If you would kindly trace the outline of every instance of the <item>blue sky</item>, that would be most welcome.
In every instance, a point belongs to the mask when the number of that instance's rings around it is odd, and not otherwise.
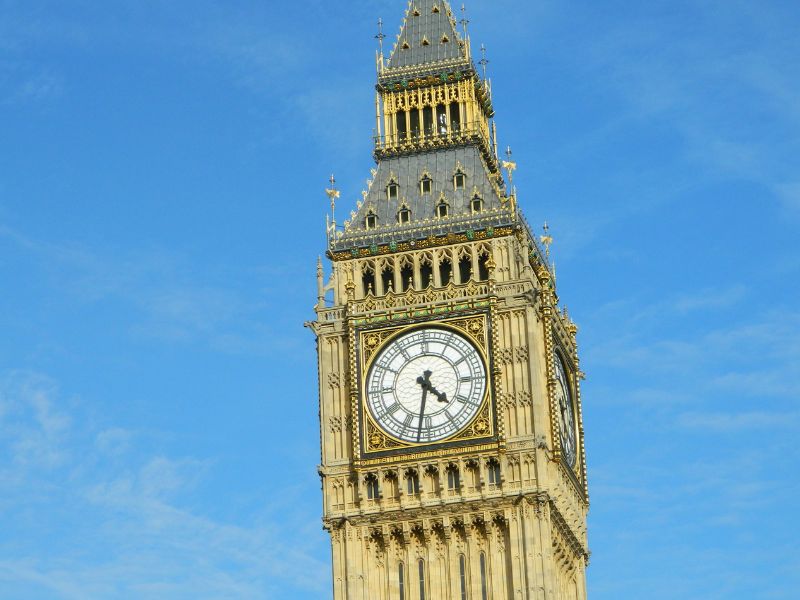
[[[381,15],[395,33],[405,4],[402,0],[333,2],[0,0],[0,597],[19,599],[307,599],[328,597],[328,544],[321,530],[314,342],[301,323],[313,317],[315,257],[323,251],[326,178],[335,171],[346,204],[354,204],[370,169],[376,19]],[[796,1],[573,1],[470,1],[472,39],[489,47],[501,144],[513,146],[521,204],[531,222],[551,224],[560,295],[580,327],[591,495],[591,599],[795,599],[800,581],[797,553],[800,410],[800,9]]]

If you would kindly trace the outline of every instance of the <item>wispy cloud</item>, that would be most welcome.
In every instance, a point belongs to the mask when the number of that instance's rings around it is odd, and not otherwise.
[[[110,249],[93,249],[78,244],[40,241],[0,223],[0,242],[4,239],[44,270],[51,284],[75,302],[88,305],[122,303],[128,307],[121,322],[127,322],[128,332],[134,336],[174,342],[191,343],[201,342],[218,351],[233,353],[268,353],[295,346],[296,338],[268,325],[271,321],[263,317],[269,312],[291,307],[280,306],[279,298],[287,292],[288,285],[279,288],[269,285],[278,276],[262,274],[259,265],[237,268],[217,267],[218,271],[211,273],[212,264],[199,273],[184,257],[162,250],[155,249],[135,251],[116,256]],[[285,264],[284,274],[290,273],[294,267]],[[248,292],[248,286],[257,288],[259,293]]]
[[[22,598],[12,590],[25,590],[28,598],[36,587],[62,598],[164,598],[164,594],[202,598],[277,598],[276,589],[285,585],[314,597],[327,589],[327,566],[313,555],[311,546],[290,533],[307,530],[306,516],[290,509],[292,488],[283,488],[282,522],[257,510],[227,522],[212,518],[193,507],[194,490],[209,478],[213,465],[205,460],[163,455],[134,433],[116,427],[95,432],[78,404],[65,403],[56,384],[44,376],[32,373],[8,372],[0,376],[1,417],[0,422],[0,456],[13,456],[0,470],[0,505],[3,509],[0,526],[11,535],[0,547],[0,590],[6,595]],[[62,542],[53,541],[46,552],[29,547],[28,542],[65,535]],[[27,507],[36,505],[36,517],[31,516]]]

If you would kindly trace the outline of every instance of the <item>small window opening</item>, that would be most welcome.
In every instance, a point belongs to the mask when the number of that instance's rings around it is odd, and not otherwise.
[[[394,276],[393,270],[389,267],[386,267],[382,272],[381,277],[383,288],[383,292],[386,293],[392,291]]]
[[[411,134],[412,138],[418,138],[420,135],[420,115],[418,110],[413,110],[410,112],[410,116]]]
[[[483,200],[477,196],[472,199],[471,204],[471,208],[473,213],[480,213],[483,209]]]
[[[422,289],[426,289],[432,285],[433,281],[433,268],[431,264],[426,263],[421,265],[420,269],[421,283]]]
[[[463,256],[459,261],[459,269],[460,279],[461,283],[467,283],[471,279],[472,275],[472,262],[470,256]]]
[[[405,140],[408,134],[408,130],[405,111],[401,111],[396,114],[396,123],[397,133],[399,140]]]
[[[466,571],[466,557],[462,554],[459,558],[460,584],[461,600],[467,600],[467,594]]]
[[[422,41],[422,46],[426,47],[431,45],[429,40],[428,40],[426,36]]]
[[[488,477],[489,485],[495,486],[499,486],[501,483],[501,471],[499,462],[493,459],[489,461],[488,466]]]
[[[406,600],[405,589],[405,573],[404,564],[400,562],[399,567],[398,577],[399,585],[399,594],[400,600]]]
[[[432,135],[434,132],[434,115],[432,106],[428,106],[423,108],[423,124],[425,135]]]
[[[398,223],[402,224],[406,224],[410,223],[411,217],[411,211],[407,208],[402,208],[399,212],[398,210],[397,219]]]
[[[482,600],[488,600],[487,572],[486,563],[486,559],[485,555],[482,551],[480,554],[480,565],[481,587]]]
[[[421,15],[420,11],[415,7],[412,14],[413,14],[413,16],[417,17]]]
[[[453,131],[459,131],[461,127],[461,117],[460,104],[457,102],[452,102],[450,105],[450,113],[451,127]]]
[[[448,204],[443,200],[437,205],[436,212],[436,216],[439,218],[444,218],[448,216],[449,208]]]
[[[410,49],[410,44],[406,41],[404,41],[401,46],[402,51],[403,50],[407,50]]]
[[[442,261],[439,266],[440,274],[440,280],[442,286],[446,286],[450,284],[452,280],[452,266],[450,261]]]
[[[377,229],[378,219],[374,212],[369,212],[365,219],[365,228],[368,230]]]
[[[450,40],[446,34],[445,33],[442,37],[441,42],[443,44],[449,43]]]
[[[371,474],[367,476],[366,480],[367,494],[367,499],[371,501],[379,500],[380,494],[380,489],[378,479],[376,476]]]
[[[399,184],[392,182],[387,187],[387,195],[389,200],[397,200],[399,196]]]
[[[421,180],[420,184],[421,188],[421,194],[426,195],[431,194],[432,190],[432,179],[428,176],[424,176]]]
[[[447,471],[448,479],[448,491],[458,491],[460,488],[460,474],[458,468],[452,465]]]
[[[415,471],[407,473],[407,491],[408,495],[418,495],[420,492],[420,486],[419,475]]]
[[[368,270],[363,272],[362,276],[363,294],[364,296],[375,293],[375,275],[372,270]]]
[[[439,135],[447,135],[448,131],[448,124],[446,107],[443,105],[438,105],[436,111],[436,115],[438,131]]]
[[[455,189],[464,189],[466,182],[466,175],[460,171],[455,174],[454,179],[454,185]]]
[[[419,578],[419,600],[425,600],[426,596],[425,593],[426,589],[425,580],[425,565],[424,560],[419,560],[418,564]]]
[[[406,265],[402,267],[401,272],[402,290],[406,291],[411,288],[413,288],[413,276],[414,274],[412,265]]]
[[[436,14],[440,13],[440,9],[438,5],[434,5],[432,11],[435,15]]]
[[[487,281],[489,278],[489,270],[488,266],[489,254],[482,254],[479,258],[478,269],[479,267],[479,272],[478,277],[480,281]]]

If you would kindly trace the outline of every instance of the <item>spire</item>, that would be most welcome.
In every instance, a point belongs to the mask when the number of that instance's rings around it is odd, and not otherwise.
[[[408,8],[398,37],[389,60],[388,68],[392,69],[463,60],[468,61],[466,46],[458,32],[455,17],[448,2],[444,0],[410,0]]]

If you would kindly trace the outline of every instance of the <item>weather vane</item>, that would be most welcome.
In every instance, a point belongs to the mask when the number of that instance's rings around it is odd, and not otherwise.
[[[513,172],[516,170],[517,166],[516,162],[512,161],[513,154],[510,146],[508,146],[506,152],[507,161],[502,161],[502,168],[506,169],[509,179],[509,183],[512,189],[512,194],[514,193],[513,186]]]
[[[485,81],[487,77],[487,65],[491,62],[486,58],[487,50],[484,43],[482,44],[480,50],[481,50],[482,58],[479,62],[483,68],[483,77]]]
[[[544,235],[540,236],[540,241],[545,247],[546,256],[548,261],[550,260],[550,250],[553,243],[553,238],[550,234],[550,227],[546,221],[543,226]]]
[[[335,208],[336,200],[341,196],[340,191],[335,188],[336,181],[333,173],[330,178],[330,189],[326,189],[326,193],[330,200],[331,205],[332,217],[335,226]]]

